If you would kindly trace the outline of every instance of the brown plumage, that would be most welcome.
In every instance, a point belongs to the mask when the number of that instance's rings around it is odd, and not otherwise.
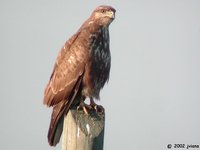
[[[109,78],[110,66],[111,56],[110,58],[109,39],[109,32],[108,28],[110,24],[113,20],[115,16],[115,9],[109,6],[99,6],[94,10],[92,14],[89,18],[81,27],[76,34],[73,35],[65,44],[62,48],[58,56],[51,76],[49,82],[46,87],[44,97],[44,102],[48,107],[52,106],[53,110],[48,135],[48,141],[51,146],[55,146],[59,141],[62,132],[63,120],[64,117],[72,106],[76,106],[87,97],[88,97],[92,100],[94,98],[99,100],[99,93],[101,89]]]

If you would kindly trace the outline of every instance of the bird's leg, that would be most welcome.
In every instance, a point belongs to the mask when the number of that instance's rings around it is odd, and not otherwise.
[[[94,102],[93,98],[90,98],[90,106],[94,109],[95,109],[96,112],[104,112],[104,108],[100,105],[98,105]]]
[[[89,111],[92,107],[91,106],[86,104],[85,102],[84,104],[84,100],[81,100],[79,106],[78,105],[77,110],[83,109],[81,110],[85,111],[83,112],[88,115],[88,109]]]

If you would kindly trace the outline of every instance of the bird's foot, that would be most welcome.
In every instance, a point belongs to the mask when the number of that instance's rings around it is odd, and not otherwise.
[[[95,104],[95,105],[91,107],[94,108],[95,111],[98,112],[103,113],[104,111],[104,110],[103,106]]]
[[[90,99],[90,106],[97,112],[103,113],[104,111],[104,110],[103,106],[99,105],[96,104],[93,99]]]
[[[91,106],[86,104],[87,103],[81,102],[77,108],[77,110],[83,110],[84,113],[88,115],[88,109],[89,111],[92,107]]]

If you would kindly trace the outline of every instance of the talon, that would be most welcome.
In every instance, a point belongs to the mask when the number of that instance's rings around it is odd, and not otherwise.
[[[85,106],[78,106],[77,109],[78,111],[81,110],[87,115],[88,115],[88,112]]]
[[[91,97],[90,102],[90,106],[97,112],[103,113],[104,112],[104,108],[100,105],[97,105]]]
[[[97,112],[97,105],[95,105],[94,108]]]
[[[84,113],[88,115],[88,112],[85,106],[78,106],[77,108],[78,112],[79,110],[83,110]]]
[[[87,111],[86,107],[83,107],[83,111],[86,112],[84,113],[88,115],[88,111]]]
[[[91,106],[86,104],[82,101],[81,103],[80,101],[79,107],[78,105],[77,110],[81,110],[82,109],[86,115],[90,114],[88,112],[89,109],[90,111],[91,107]]]

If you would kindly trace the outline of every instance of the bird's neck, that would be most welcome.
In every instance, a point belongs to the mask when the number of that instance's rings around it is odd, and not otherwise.
[[[98,31],[101,31],[102,29],[108,31],[108,26],[110,25],[106,25],[102,24],[100,20],[94,20],[93,18],[89,18],[82,26],[81,28],[84,29],[82,28],[87,28],[87,29],[90,33],[94,33]]]

